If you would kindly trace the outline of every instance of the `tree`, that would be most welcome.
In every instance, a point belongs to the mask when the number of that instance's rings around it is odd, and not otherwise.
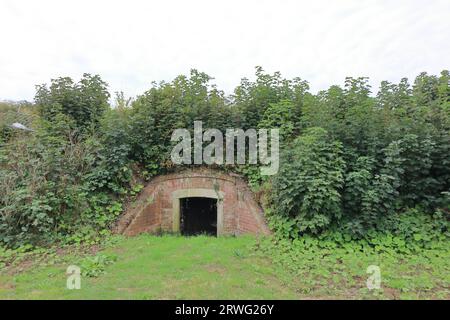
[[[35,96],[35,100],[43,119],[52,122],[58,114],[63,114],[75,122],[77,128],[83,133],[92,126],[96,127],[103,114],[109,107],[108,100],[110,96],[107,90],[107,84],[97,75],[84,74],[80,81],[76,83],[69,77],[61,77],[56,79],[52,79],[50,87],[45,84],[37,86],[37,91]]]

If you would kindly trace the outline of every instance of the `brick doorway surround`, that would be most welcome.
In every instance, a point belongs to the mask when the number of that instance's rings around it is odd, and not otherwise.
[[[250,190],[244,180],[237,175],[209,169],[202,168],[196,169],[194,168],[171,174],[158,176],[150,181],[139,195],[134,203],[130,204],[119,220],[115,232],[131,236],[141,233],[180,232],[180,198],[201,197],[217,199],[217,235],[262,234],[269,234],[270,232],[265,220],[263,211],[254,198],[254,194]]]

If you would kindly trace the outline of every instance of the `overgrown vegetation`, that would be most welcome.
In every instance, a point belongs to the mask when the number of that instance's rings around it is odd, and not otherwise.
[[[176,169],[170,161],[172,131],[177,128],[193,129],[193,120],[203,120],[203,128],[281,128],[282,145],[280,173],[273,178],[261,175],[255,166],[221,167],[245,175],[253,187],[264,191],[264,205],[271,224],[277,236],[291,240],[302,239],[306,236],[323,237],[331,233],[355,240],[375,241],[374,235],[389,236],[412,244],[418,239],[423,247],[449,236],[450,162],[450,74],[445,70],[438,76],[421,73],[411,86],[405,78],[398,84],[383,82],[375,97],[366,78],[347,78],[344,87],[333,86],[316,94],[311,93],[307,82],[299,78],[285,79],[279,73],[267,74],[258,66],[255,81],[243,79],[230,97],[210,83],[211,77],[194,69],[189,76],[179,76],[171,82],[154,83],[150,89],[133,100],[116,93],[115,108],[110,106],[107,85],[99,76],[85,75],[78,83],[69,78],[54,79],[49,86],[38,86],[34,106],[27,106],[28,113],[35,114],[26,124],[33,128],[32,132],[11,131],[2,115],[0,158],[0,243],[12,248],[28,244],[47,245],[56,241],[66,243],[94,242],[107,233],[121,211],[123,202],[132,195],[141,180]],[[18,114],[17,106],[1,105],[2,114]]]

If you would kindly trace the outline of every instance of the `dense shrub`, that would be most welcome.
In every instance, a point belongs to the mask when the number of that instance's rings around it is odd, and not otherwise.
[[[444,70],[438,77],[421,73],[411,86],[406,78],[395,84],[384,81],[375,97],[366,78],[347,78],[343,87],[333,86],[316,94],[309,93],[309,84],[300,78],[284,79],[279,72],[270,75],[257,66],[254,82],[244,78],[229,98],[211,82],[212,78],[204,73],[192,70],[189,76],[179,76],[170,82],[153,83],[151,88],[135,99],[126,99],[123,94],[118,94],[115,109],[110,106],[107,85],[99,76],[86,74],[77,83],[69,78],[54,79],[49,86],[38,86],[35,100],[39,116],[35,115],[33,107],[7,104],[0,104],[0,242],[12,246],[28,243],[44,243],[61,239],[74,242],[90,241],[105,233],[121,212],[123,200],[130,194],[136,177],[145,179],[175,169],[169,158],[172,147],[171,136],[174,129],[186,128],[192,131],[194,120],[203,120],[203,129],[252,128],[281,128],[281,169],[275,177],[261,176],[258,166],[246,164],[220,167],[243,174],[255,190],[265,193],[265,208],[274,230],[286,237],[297,238],[306,234],[322,237],[330,232],[352,238],[365,239],[373,232],[402,236],[404,241],[427,238],[432,234],[448,235],[447,221],[450,209],[450,73]],[[13,131],[9,125],[16,119],[33,128],[31,132]],[[411,208],[420,208],[412,214]]]
[[[25,243],[46,243],[54,241],[65,235],[70,235],[78,232],[94,234],[98,231],[108,229],[121,211],[115,203],[113,197],[105,193],[97,192],[92,188],[93,182],[93,175],[101,164],[97,156],[101,151],[95,138],[86,139],[82,142],[67,141],[64,136],[51,136],[43,129],[39,129],[35,136],[22,136],[1,150],[0,167],[0,228],[1,242],[12,245],[17,245]],[[67,134],[71,134],[70,129]]]
[[[103,114],[109,107],[108,100],[110,96],[107,90],[107,84],[97,75],[84,74],[82,78],[78,83],[74,83],[72,79],[67,77],[62,77],[57,79],[53,79],[49,88],[45,85],[38,85],[35,100],[41,115],[44,120],[51,121],[60,114],[66,115],[70,119],[74,121],[77,129],[82,132],[84,132],[97,124]]]
[[[341,155],[342,151],[342,146],[339,142],[331,141],[328,136],[326,131],[320,128],[311,128],[293,142],[284,153],[281,162],[281,167],[274,184],[275,194],[273,201],[277,213],[294,219],[298,227],[299,232],[308,232],[317,233],[325,228],[340,218],[342,214],[341,207],[341,196],[340,192],[343,186],[345,165]]]
[[[299,134],[300,130],[300,113],[297,106],[295,106],[291,101],[285,100],[279,101],[281,102],[270,104],[266,110],[258,126],[263,129],[276,128],[280,129],[280,139],[282,144],[288,143],[291,139]]]
[[[98,187],[100,178],[96,175],[102,166],[110,168],[104,164],[106,145],[102,145],[96,134],[89,133],[90,128],[97,125],[100,117],[103,117],[102,110],[107,108],[107,94],[103,83],[98,76],[85,75],[79,84],[73,84],[71,80],[66,78],[55,80],[49,91],[43,86],[38,89],[37,100],[41,118],[33,123],[34,131],[28,132],[15,131],[15,137],[0,149],[0,242],[10,246],[17,246],[25,243],[44,244],[75,234],[94,235],[100,231],[108,229],[120,212],[114,200],[115,195],[103,193]]]

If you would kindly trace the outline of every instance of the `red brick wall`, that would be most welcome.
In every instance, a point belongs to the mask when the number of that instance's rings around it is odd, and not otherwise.
[[[146,186],[138,197],[135,203],[131,204],[119,221],[116,231],[130,236],[145,232],[173,231],[173,204],[172,195],[174,191],[190,189],[208,189],[223,193],[223,225],[222,234],[229,235],[237,235],[245,233],[260,234],[266,234],[270,233],[265,221],[262,209],[255,200],[252,193],[242,179],[236,175],[227,174],[222,172],[206,169],[190,169],[185,171],[156,177]]]

